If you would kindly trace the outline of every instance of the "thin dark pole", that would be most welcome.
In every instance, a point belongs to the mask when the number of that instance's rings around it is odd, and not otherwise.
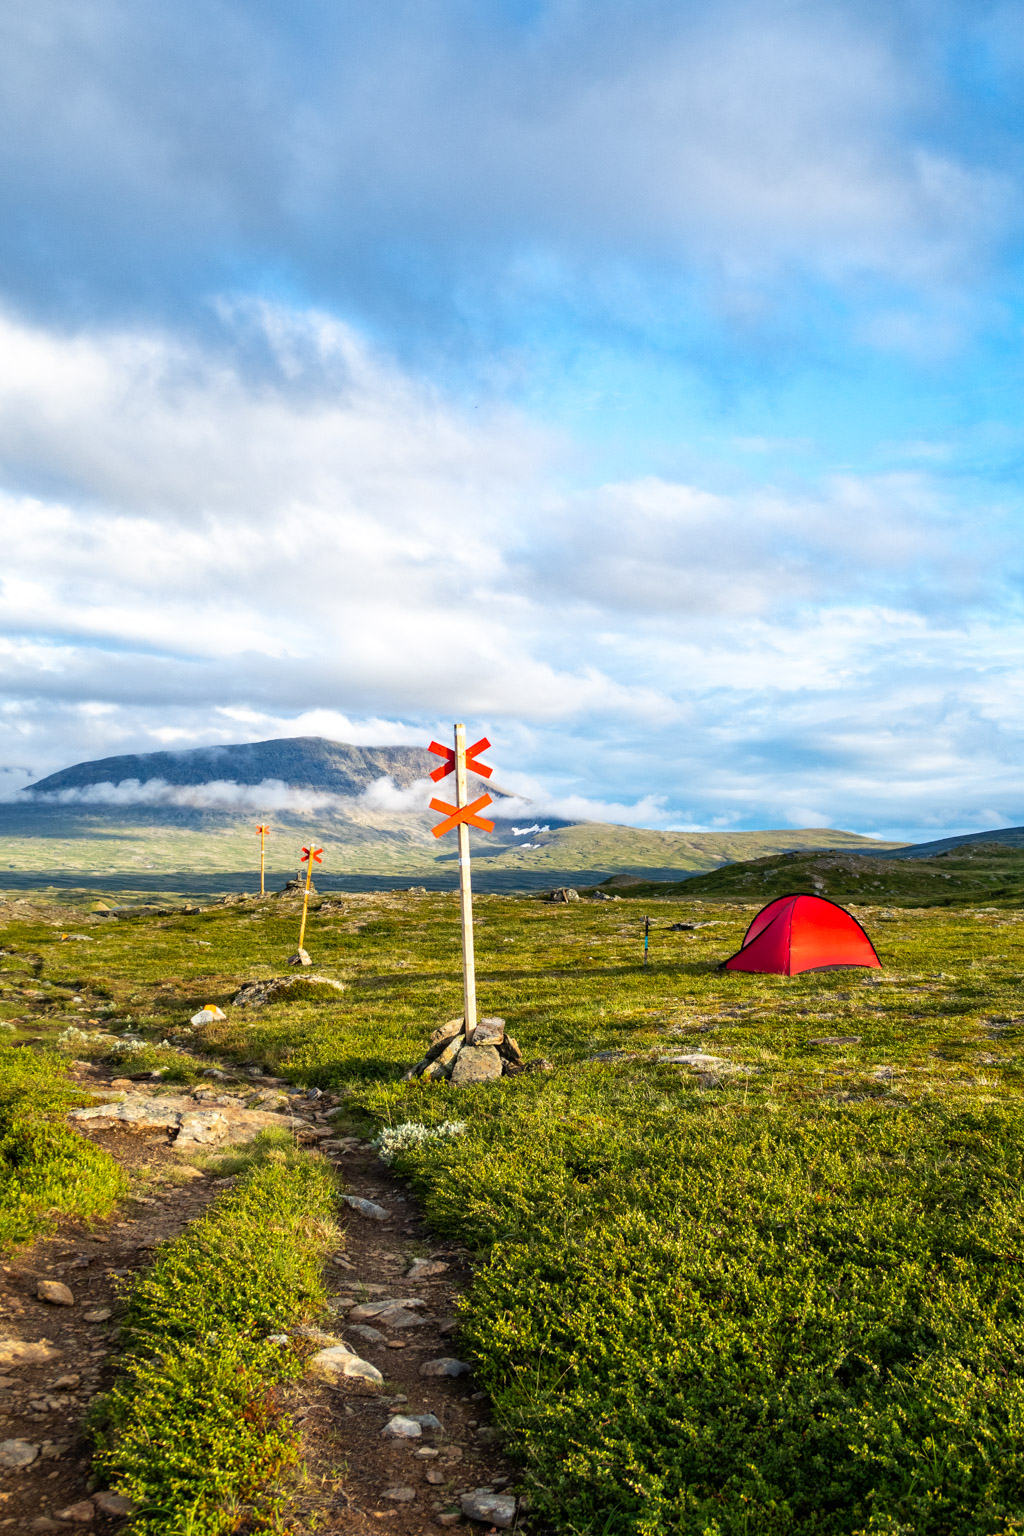
[[[650,922],[649,916],[645,916],[644,923],[644,958],[643,965],[646,970],[648,966],[649,944]]]

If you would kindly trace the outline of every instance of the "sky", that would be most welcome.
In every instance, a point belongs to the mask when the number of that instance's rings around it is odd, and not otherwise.
[[[0,24],[0,795],[71,762],[111,754],[303,734],[422,745],[457,719],[490,738],[499,779],[548,811],[668,828],[836,827],[914,839],[1024,822],[1020,479],[1024,448],[1024,5],[970,0],[718,0],[488,0],[176,0],[4,0]]]

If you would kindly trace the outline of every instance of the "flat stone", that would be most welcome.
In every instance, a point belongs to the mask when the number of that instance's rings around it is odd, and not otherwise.
[[[453,1357],[442,1357],[437,1359],[424,1362],[418,1370],[421,1377],[441,1377],[456,1378],[468,1373],[472,1370],[470,1365]]]
[[[26,1530],[36,1536],[51,1536],[51,1533],[59,1533],[63,1528],[58,1521],[47,1516],[37,1516],[28,1523]]]
[[[427,1076],[436,1075],[449,1076],[455,1062],[465,1045],[464,1037],[459,1035],[447,1043],[427,1069],[422,1075]]]
[[[406,1440],[417,1439],[422,1436],[422,1425],[414,1418],[402,1415],[395,1415],[385,1425],[381,1432],[381,1438],[402,1439]]]
[[[497,1079],[502,1075],[501,1058],[496,1048],[489,1045],[482,1046],[467,1046],[462,1049],[453,1068],[451,1079],[453,1086],[467,1086]]]
[[[86,1499],[69,1506],[57,1513],[57,1519],[64,1522],[78,1523],[83,1524],[90,1523],[95,1519],[96,1509],[91,1499]]]
[[[523,1055],[517,1041],[512,1037],[506,1034],[499,1048],[501,1054],[505,1059],[519,1063],[523,1062]]]
[[[415,1258],[406,1274],[406,1279],[415,1281],[417,1280],[433,1278],[447,1272],[450,1266],[445,1262],[424,1258]]]
[[[180,1117],[178,1134],[175,1140],[175,1145],[203,1144],[216,1145],[225,1140],[228,1129],[228,1120],[224,1113],[218,1110],[200,1110],[184,1112]]]
[[[37,1458],[39,1454],[39,1447],[23,1439],[9,1439],[0,1442],[0,1468],[7,1470],[17,1470],[31,1465]]]
[[[376,1320],[383,1313],[396,1308],[415,1309],[425,1307],[426,1303],[421,1298],[392,1298],[357,1304],[349,1313],[349,1322],[360,1322],[368,1320]]]
[[[287,963],[291,965],[311,966],[312,962],[311,958],[305,948],[301,948],[292,955],[288,957]]]
[[[499,1046],[505,1039],[505,1020],[491,1016],[478,1019],[471,1043],[473,1047],[481,1047],[485,1045]]]
[[[52,1305],[63,1306],[73,1306],[75,1302],[74,1296],[69,1287],[60,1281],[52,1280],[42,1280],[37,1283],[36,1292],[37,1298]]]
[[[134,1512],[135,1506],[130,1498],[112,1491],[107,1490],[92,1494],[93,1504],[101,1513],[112,1516],[128,1516]]]
[[[35,1343],[11,1337],[1,1337],[0,1342],[0,1366],[12,1366],[44,1364],[60,1358],[62,1352],[48,1340],[43,1339]]]
[[[442,1427],[441,1421],[432,1413],[418,1414],[407,1415],[407,1417],[420,1425],[421,1429],[433,1431],[440,1431]]]
[[[406,1485],[398,1485],[384,1490],[381,1497],[390,1501],[400,1503],[408,1503],[414,1501],[416,1497],[416,1489]]]
[[[349,1207],[365,1217],[382,1222],[390,1219],[390,1213],[383,1207],[370,1200],[361,1197],[350,1195],[343,1195],[343,1200]]]
[[[96,1324],[108,1321],[112,1315],[112,1309],[101,1307],[83,1313],[84,1321]]]
[[[366,1392],[377,1392],[383,1385],[383,1376],[377,1368],[350,1351],[342,1344],[320,1350],[307,1363],[307,1370],[314,1376],[353,1391]]]
[[[460,1506],[463,1515],[470,1519],[491,1524],[500,1528],[512,1528],[516,1517],[516,1500],[512,1495],[492,1492],[485,1489],[478,1489],[461,1495]]]

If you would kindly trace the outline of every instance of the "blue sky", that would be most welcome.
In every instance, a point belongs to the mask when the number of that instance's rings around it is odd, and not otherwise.
[[[6,557],[0,579],[0,758],[7,787],[84,756],[314,731],[344,739],[417,741],[459,716],[492,736],[503,777],[546,807],[664,827],[834,826],[916,837],[1024,821],[1020,586],[1024,17],[1020,3],[659,3],[398,0],[388,5],[38,0],[0,13],[0,504]]]

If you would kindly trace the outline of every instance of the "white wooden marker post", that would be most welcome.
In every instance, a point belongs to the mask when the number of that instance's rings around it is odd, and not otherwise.
[[[480,776],[489,778],[493,770],[476,760],[476,754],[491,746],[486,737],[466,749],[464,724],[454,726],[454,752],[433,741],[428,750],[448,760],[443,766],[433,771],[431,778],[438,781],[454,770],[456,778],[456,802],[454,806],[438,799],[430,800],[431,809],[444,813],[445,819],[432,830],[437,838],[456,828],[458,832],[459,867],[464,987],[464,1027],[466,1044],[471,1046],[477,1022],[469,833],[470,825],[488,832],[493,831],[494,823],[479,816],[478,812],[493,802],[487,794],[467,804],[467,765]]]

